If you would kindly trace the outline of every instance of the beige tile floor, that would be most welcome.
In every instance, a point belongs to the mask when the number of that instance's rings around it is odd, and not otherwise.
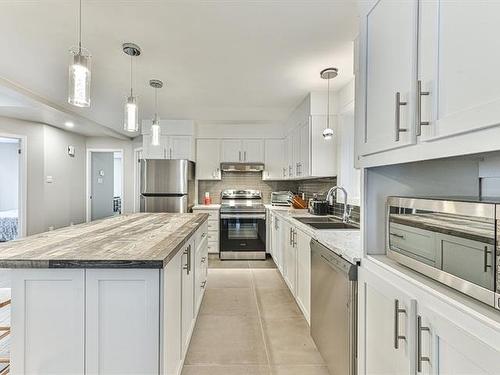
[[[206,292],[186,358],[182,375],[328,375],[328,371],[309,334],[309,327],[272,260],[262,261],[223,261],[211,258]]]

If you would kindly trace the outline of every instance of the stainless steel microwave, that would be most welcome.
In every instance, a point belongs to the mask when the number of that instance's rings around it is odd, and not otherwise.
[[[398,197],[387,197],[387,222],[386,235],[387,253],[389,257],[410,268],[500,310],[500,202],[491,202],[462,199],[441,199]]]

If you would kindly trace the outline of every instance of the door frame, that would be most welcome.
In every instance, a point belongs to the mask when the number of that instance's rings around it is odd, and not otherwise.
[[[86,221],[87,223],[91,221],[91,161],[92,153],[105,152],[121,152],[122,156],[122,203],[122,214],[123,212],[124,190],[124,170],[124,149],[120,149],[118,148],[114,149],[104,148],[87,148],[86,151],[86,195],[85,199],[86,203]]]
[[[140,211],[140,203],[138,202],[138,198],[140,191],[140,177],[139,170],[138,166],[139,154],[144,152],[144,151],[143,147],[136,147],[138,148],[134,148],[133,152],[134,158],[134,195],[133,212],[135,213]]]
[[[19,161],[18,200],[18,221],[19,225],[18,230],[18,237],[25,237],[27,234],[27,136],[18,134],[0,132],[0,137],[5,138],[9,138],[18,139],[21,152]]]

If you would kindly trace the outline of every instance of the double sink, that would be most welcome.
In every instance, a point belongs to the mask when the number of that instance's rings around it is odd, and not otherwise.
[[[338,219],[333,217],[324,216],[322,217],[295,217],[293,218],[315,229],[324,230],[333,230],[337,229],[342,230],[359,230],[359,226],[347,223],[344,222]]]

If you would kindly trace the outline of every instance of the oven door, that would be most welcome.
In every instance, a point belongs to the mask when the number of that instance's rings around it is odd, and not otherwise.
[[[237,252],[250,254],[256,252],[265,254],[266,248],[266,214],[227,214],[221,213],[220,220],[220,242],[221,252]],[[255,258],[253,255],[249,258]]]

